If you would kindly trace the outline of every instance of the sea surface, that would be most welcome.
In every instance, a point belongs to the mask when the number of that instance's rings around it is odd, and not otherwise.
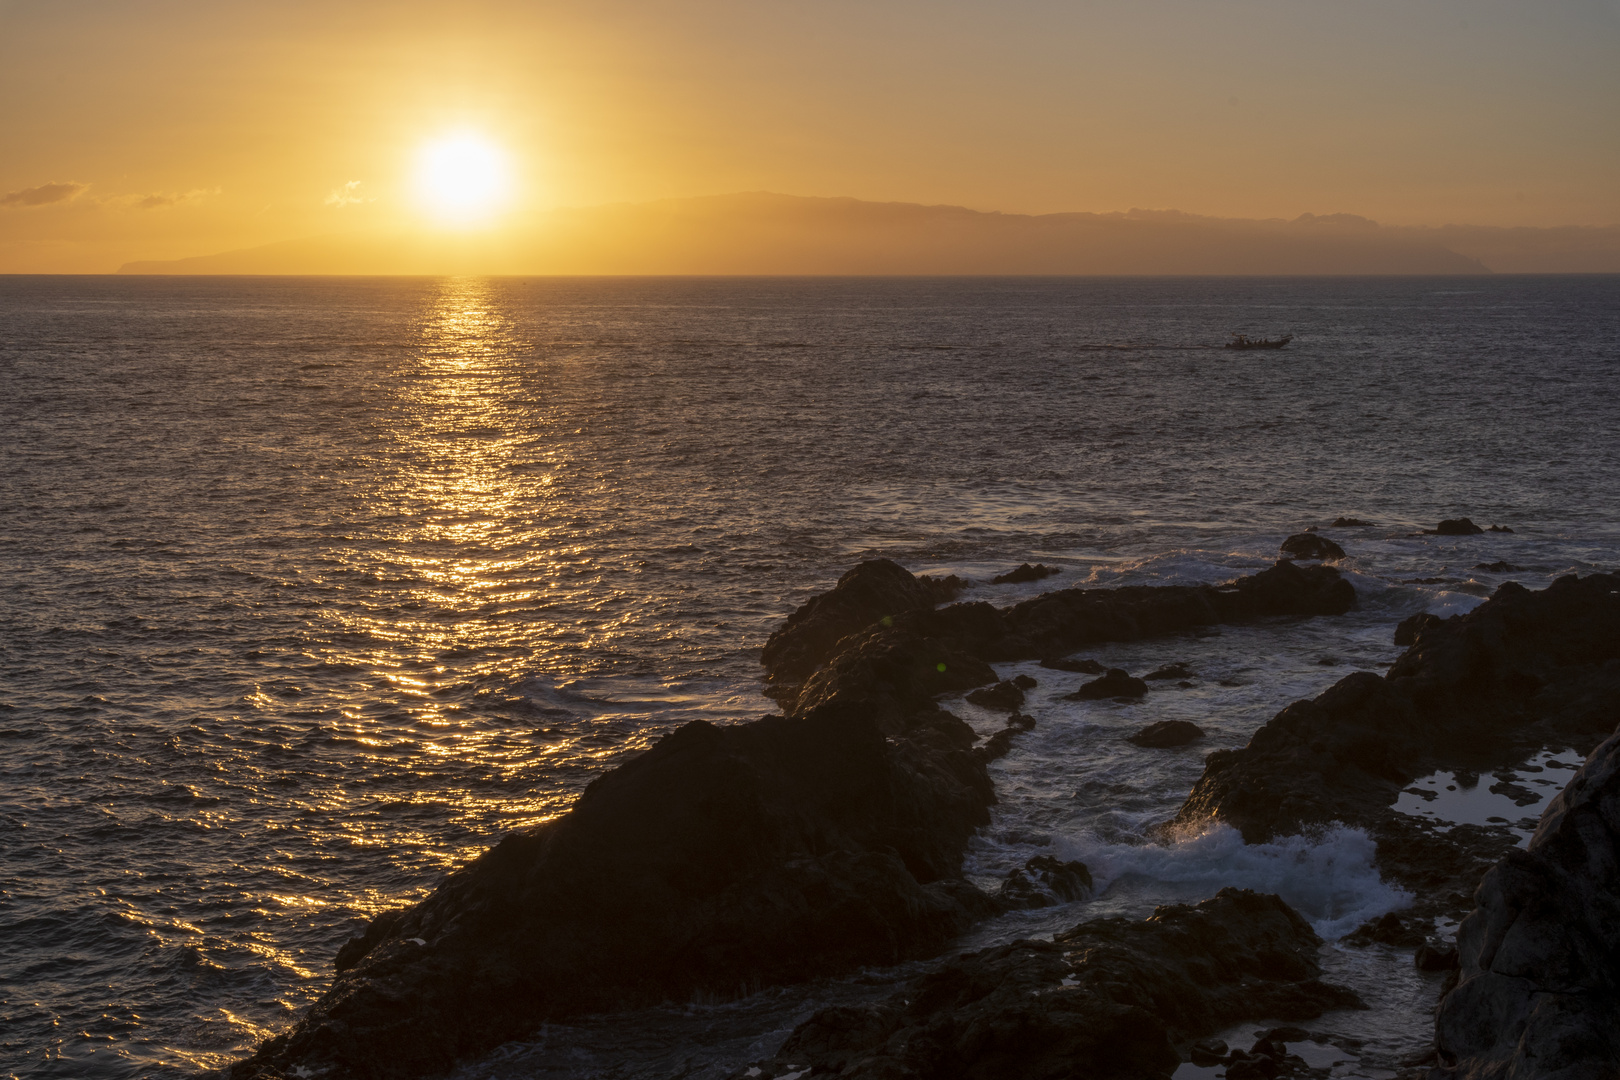
[[[1329,940],[1409,899],[1378,879],[1368,838],[1347,829],[1247,848],[1226,828],[1152,845],[1144,832],[1179,806],[1209,749],[1239,745],[1282,706],[1396,658],[1390,632],[1408,613],[1466,611],[1507,578],[1539,588],[1561,574],[1620,568],[1620,277],[1497,277],[1442,279],[272,279],[0,277],[0,1077],[168,1080],[226,1064],[290,1021],[330,983],[334,951],[378,911],[415,900],[505,832],[560,814],[588,781],[687,720],[742,721],[772,710],[760,693],[760,645],[786,615],[864,557],[978,580],[966,598],[1008,603],[1051,587],[1221,581],[1268,566],[1286,534],[1348,514],[1377,525],[1323,530],[1344,545],[1359,607],[1342,619],[1288,620],[1088,651],[1135,673],[1180,660],[1196,674],[1133,705],[1060,700],[1082,678],[1031,666],[1037,724],[993,770],[1001,800],[968,865],[987,886],[1033,853],[1084,859],[1101,885],[1096,900],[994,920],[960,943],[966,949],[1238,885],[1281,892]],[[462,1078],[715,1078],[764,1055],[817,1005],[887,994],[913,968],[551,1026],[463,1068]],[[1385,1077],[1424,1046],[1436,986],[1397,951],[1323,947],[1330,977],[1359,988],[1375,1009],[1322,1018],[1316,1056],[1339,1076]],[[1210,732],[1199,747],[1149,752],[1121,740],[1144,723],[1179,716]],[[1063,569],[1046,583],[992,587],[989,578],[1027,560]],[[1413,534],[1462,515],[1514,531],[1459,538]],[[1235,332],[1296,337],[1281,353],[1221,350]],[[958,701],[949,707],[987,732],[1001,720]]]

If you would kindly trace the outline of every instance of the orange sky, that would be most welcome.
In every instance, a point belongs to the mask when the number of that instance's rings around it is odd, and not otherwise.
[[[108,272],[127,260],[180,257],[356,228],[427,228],[409,189],[409,167],[422,142],[448,130],[476,129],[508,151],[517,175],[507,225],[548,207],[754,190],[934,203],[1027,212],[1160,207],[1221,216],[1278,217],[1346,211],[1401,224],[1613,224],[1620,216],[1620,4],[1604,2],[1249,2],[1237,0],[772,3],[766,0],[415,3],[189,0],[0,0],[0,272]]]

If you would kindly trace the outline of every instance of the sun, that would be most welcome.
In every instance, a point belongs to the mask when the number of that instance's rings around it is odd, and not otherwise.
[[[511,194],[511,172],[507,156],[497,145],[478,133],[462,132],[441,137],[422,146],[416,156],[415,183],[418,198],[425,209],[445,224],[472,225],[486,221],[503,208]]]

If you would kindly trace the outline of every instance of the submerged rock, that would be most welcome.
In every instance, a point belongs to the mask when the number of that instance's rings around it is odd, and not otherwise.
[[[1040,667],[1074,673],[1101,675],[1107,671],[1107,667],[1098,661],[1091,659],[1051,658],[1040,660]]]
[[[1094,886],[1092,876],[1084,863],[1077,861],[1064,862],[1050,856],[1037,856],[1027,861],[1023,867],[1009,875],[996,896],[1008,908],[1039,908],[1080,900],[1089,896]]]
[[[992,584],[998,585],[1005,584],[1025,583],[1043,579],[1047,577],[1061,573],[1061,569],[1038,564],[1034,565],[1023,563],[1012,571],[992,578]]]
[[[1144,680],[1130,676],[1128,672],[1117,668],[1108,670],[1102,677],[1083,684],[1078,691],[1064,696],[1069,700],[1095,700],[1113,698],[1140,698],[1148,692],[1148,686]]]
[[[1436,1016],[1437,1079],[1474,1080],[1528,1076],[1581,1080],[1613,1080],[1620,1057],[1620,818],[1620,737],[1618,733],[1601,744],[1546,810],[1526,850],[1510,852],[1480,883],[1474,911],[1460,924],[1457,940],[1459,980],[1441,1001]]]
[[[1280,552],[1293,558],[1323,560],[1339,560],[1344,558],[1346,554],[1343,548],[1335,542],[1312,531],[1290,535],[1281,543]]]
[[[1373,522],[1351,517],[1341,517],[1336,518],[1331,527],[1339,528],[1356,527],[1370,527],[1375,526]]]
[[[1159,668],[1143,676],[1142,679],[1149,681],[1174,679],[1178,680],[1191,678],[1194,674],[1185,662],[1176,662]]]
[[[1367,922],[1341,940],[1342,945],[1365,946],[1375,943],[1405,948],[1417,948],[1425,943],[1430,922],[1404,919],[1395,912],[1389,912],[1377,919]]]
[[[1475,535],[1484,533],[1486,530],[1475,524],[1468,518],[1448,519],[1440,521],[1434,530],[1424,530],[1425,534],[1454,536],[1463,535]]]
[[[1322,983],[1316,951],[1320,941],[1306,922],[1277,897],[1229,888],[1198,905],[1162,905],[1145,921],[1111,918],[1087,921],[1047,942],[1027,940],[975,952],[945,964],[878,1006],[825,1008],[795,1029],[772,1061],[759,1064],[760,1074],[802,1070],[860,1080],[909,1077],[945,1080],[1081,1077],[1114,1080],[1168,1078],[1182,1062],[1175,1045],[1211,1034],[1245,1017],[1272,1016],[1287,1020],[1311,1020],[1329,1009],[1362,1007],[1352,991]]]
[[[1480,563],[1475,565],[1473,569],[1500,573],[1515,572],[1524,569],[1514,565],[1504,560],[1499,560],[1492,563]]]
[[[1126,739],[1131,743],[1146,748],[1170,748],[1182,746],[1205,737],[1205,731],[1188,720],[1169,720],[1152,723]]]

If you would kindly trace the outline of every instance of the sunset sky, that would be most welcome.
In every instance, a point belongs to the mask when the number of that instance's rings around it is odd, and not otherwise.
[[[499,228],[551,207],[759,190],[1028,212],[1170,208],[1217,216],[1272,217],[1349,212],[1396,224],[1602,225],[1620,222],[1620,3],[1581,2],[1169,0],[773,3],[768,0],[411,3],[197,0],[0,0],[0,271],[110,271],[126,260],[179,257],[355,229]],[[453,139],[475,139],[502,173],[484,211],[458,220],[421,196],[425,148]]]

